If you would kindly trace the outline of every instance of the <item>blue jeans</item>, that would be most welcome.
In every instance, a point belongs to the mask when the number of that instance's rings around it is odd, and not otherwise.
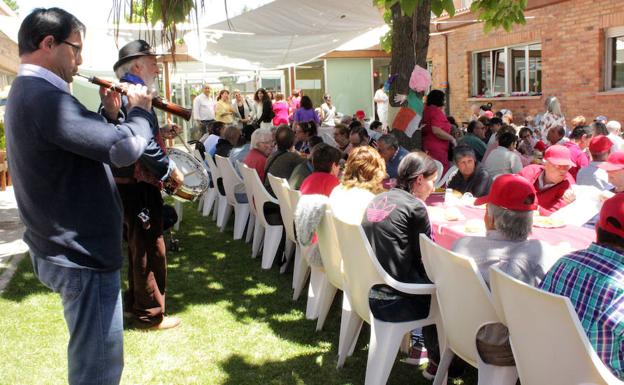
[[[96,384],[100,385],[119,384],[123,366],[123,326],[119,271],[106,272],[58,266],[41,258],[31,256],[34,272],[41,282],[54,291],[60,294],[64,309],[64,316],[69,330],[70,338],[68,348],[68,370],[69,384]]]

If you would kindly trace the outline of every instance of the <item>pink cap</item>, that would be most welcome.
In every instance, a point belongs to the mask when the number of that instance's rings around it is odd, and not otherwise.
[[[603,230],[614,234],[624,238],[624,193],[619,193],[604,202],[600,212],[600,217],[597,226]]]
[[[544,159],[550,163],[557,165],[563,165],[574,166],[575,164],[571,159],[570,151],[567,147],[560,145],[552,145],[546,149],[544,155]]]
[[[619,170],[624,169],[624,152],[620,151],[611,153],[607,159],[607,161],[599,165],[598,167],[605,170],[610,171],[615,171]]]
[[[523,177],[515,174],[503,174],[495,179],[487,196],[477,198],[474,203],[476,205],[481,205],[485,203],[491,203],[497,206],[516,211],[531,211],[537,209],[537,201],[535,189],[531,183]]]

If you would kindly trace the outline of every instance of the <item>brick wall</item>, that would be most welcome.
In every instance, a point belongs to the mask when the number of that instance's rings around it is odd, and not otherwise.
[[[485,35],[482,24],[478,23],[458,27],[444,34],[431,37],[428,55],[433,65],[433,87],[444,89],[447,81],[450,88],[450,113],[459,121],[468,120],[470,105],[491,102],[494,110],[506,108],[531,114],[543,112],[545,98],[553,94],[560,99],[563,112],[568,120],[577,115],[583,115],[590,120],[599,115],[624,122],[624,93],[604,92],[605,31],[608,27],[624,27],[624,2],[620,0],[570,0],[525,12],[527,16],[536,16],[523,26],[517,26],[509,33],[501,30]],[[536,97],[513,98],[471,99],[471,80],[472,52],[532,42],[540,42],[542,46],[542,96]]]
[[[0,70],[13,74],[17,73],[19,62],[17,44],[11,40],[5,35],[0,31]]]

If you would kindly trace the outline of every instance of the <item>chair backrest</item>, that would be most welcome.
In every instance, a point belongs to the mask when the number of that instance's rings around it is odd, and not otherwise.
[[[253,194],[252,171],[247,165],[239,161],[238,164],[239,169],[243,178],[243,182],[245,187],[245,191],[247,195],[250,208],[252,214],[256,217],[256,208]]]
[[[444,330],[449,347],[459,356],[473,366],[477,367],[476,333],[483,324],[493,322],[500,322],[490,299],[491,295],[473,259],[450,251],[436,244],[425,235],[420,234],[420,247],[424,265],[428,276],[435,283],[438,302]]]
[[[288,195],[289,195],[291,203],[291,207],[293,208],[293,213],[294,213],[298,204],[301,194],[299,190],[292,189],[290,186],[287,186]],[[296,234],[293,230],[294,234],[295,239],[296,238]]]
[[[292,242],[296,242],[294,231],[294,208],[292,205],[288,190],[289,185],[286,179],[273,176],[272,174],[268,173],[267,177],[273,191],[276,195],[280,207],[280,211],[284,224],[286,235]]]
[[[340,251],[343,259],[344,275],[343,273],[344,285],[350,294],[351,304],[356,313],[366,322],[370,323],[369,291],[373,285],[385,283],[381,277],[371,258],[373,251],[369,252],[370,246],[367,238],[360,225],[354,225],[343,222],[334,216],[333,221],[336,230],[336,234]]]
[[[235,196],[235,190],[236,186],[242,184],[243,182],[234,169],[233,165],[231,163],[228,158],[223,157],[219,155],[216,155],[215,158],[217,166],[221,175],[228,203],[233,206],[238,203]]]
[[[434,184],[435,188],[445,187],[458,171],[458,169],[456,165],[452,165],[442,177],[438,179],[436,183]]]
[[[437,177],[435,182],[434,183],[434,184],[436,187],[441,179],[442,179],[443,175],[443,168],[444,170],[443,164],[439,161],[435,159],[433,159],[434,163],[436,164],[437,170]]]
[[[593,349],[572,304],[568,298],[538,289],[513,278],[496,268],[490,268],[490,282],[493,295],[499,297],[510,334],[511,343],[520,379],[523,385],[613,384],[624,384],[616,378],[603,363]]]
[[[317,229],[318,245],[326,275],[330,283],[337,288],[343,290],[344,283],[343,278],[342,256],[339,248],[333,216],[330,208],[327,208],[323,217]]]
[[[243,177],[251,187],[253,192],[253,200],[255,207],[255,214],[265,228],[269,225],[264,215],[264,207],[265,203],[270,202],[278,204],[277,199],[273,198],[266,190],[259,177],[257,171],[243,164],[240,164]]]
[[[208,156],[205,159],[208,164],[210,172],[213,178],[213,180],[216,186],[216,180],[221,177],[221,175],[217,166],[212,157]]]

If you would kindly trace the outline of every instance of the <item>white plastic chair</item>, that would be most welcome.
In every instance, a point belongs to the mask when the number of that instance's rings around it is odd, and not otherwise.
[[[284,230],[286,234],[285,255],[289,260],[295,247],[294,222],[294,207],[292,207],[290,197],[288,191],[289,185],[287,179],[276,177],[271,174],[267,174],[271,187],[277,198],[280,207],[280,211],[284,224]]]
[[[296,246],[293,267],[293,281],[292,285],[293,289],[293,300],[297,300],[302,292],[310,272],[310,268],[303,253],[307,252],[307,248],[299,244],[296,238],[296,235],[293,230]],[[291,207],[296,208],[301,195],[300,191],[292,189],[289,186],[287,190],[289,195],[291,203]]]
[[[476,265],[472,258],[459,255],[436,244],[425,235],[420,234],[420,246],[423,262],[428,276],[435,284],[440,315],[442,321],[443,331],[439,331],[441,357],[434,384],[439,385],[444,381],[453,358],[455,354],[473,366],[481,369],[479,373],[479,384],[502,385],[514,385],[517,380],[517,372],[513,366],[506,367],[489,365],[482,365],[476,347],[476,335],[481,326],[490,323],[501,323],[491,299],[491,294]]]
[[[339,340],[339,354],[337,366],[339,368],[343,366],[347,356],[352,356],[356,343],[356,338],[352,341],[350,347],[345,345],[347,342],[347,332],[346,327],[352,319],[357,321],[359,317],[352,308],[350,297],[344,283],[342,257],[339,246],[335,228],[333,215],[330,208],[328,208],[317,229],[318,244],[325,272],[326,279],[328,286],[320,294],[317,325],[316,330],[321,330],[331,306],[337,290],[343,290],[343,297],[341,319],[341,326]],[[354,335],[359,335],[359,328]],[[360,328],[363,322],[359,322]]]
[[[432,158],[432,159],[436,165],[437,169],[437,177],[435,183],[434,181],[434,185],[437,185],[442,178],[443,174],[443,168],[444,170],[443,164],[439,161],[435,159]]]
[[[264,228],[257,213],[258,210],[254,195],[254,183],[252,182],[254,170],[242,163],[239,163],[239,169],[243,178],[245,188],[250,204],[251,211],[254,217],[254,223],[252,243],[252,258],[256,257],[261,249],[264,237]]]
[[[233,207],[235,216],[233,234],[233,239],[237,240],[242,238],[249,218],[250,211],[250,207],[249,203],[244,203],[238,202],[235,195],[237,187],[243,185],[243,181],[238,175],[229,159],[218,155],[215,157],[218,168],[221,174],[228,204],[229,209],[227,209],[225,218],[222,223],[221,231],[223,231],[227,223],[229,214],[227,212],[231,212],[231,208]]]
[[[554,294],[535,288],[509,276],[493,266],[490,270],[490,282],[493,295],[498,299],[496,303],[500,304],[504,320],[509,330],[512,349],[522,385],[568,385],[572,384],[595,385],[601,384],[620,385],[624,383],[614,376],[600,359],[592,347],[574,308],[569,298]]]
[[[431,284],[418,284],[399,282],[386,273],[375,257],[367,238],[361,226],[347,224],[334,217],[334,223],[340,250],[343,258],[345,288],[349,292],[351,303],[359,319],[351,319],[345,326],[345,342],[342,348],[346,350],[350,348],[363,321],[371,324],[371,331],[365,381],[365,385],[382,384],[386,383],[404,335],[414,329],[433,324],[438,321],[438,314],[435,296],[435,286]],[[385,284],[400,292],[417,295],[432,295],[429,317],[423,319],[405,322],[385,322],[374,318],[369,306],[369,292],[371,287],[378,284]]]
[[[435,188],[445,187],[448,183],[455,175],[458,171],[458,169],[456,165],[452,165],[442,177],[440,179],[440,174],[438,174],[438,179],[436,183],[434,184]],[[439,168],[438,171],[440,171]]]
[[[258,175],[255,169],[252,169],[241,163],[241,173],[243,173],[243,178],[246,178],[250,184],[253,192],[253,200],[256,210],[256,219],[264,229],[262,261],[261,265],[263,269],[270,269],[274,261],[282,237],[283,229],[283,225],[270,225],[267,221],[264,214],[264,207],[266,203],[270,203],[278,204],[278,201],[267,192]],[[254,240],[252,246],[252,254],[256,241],[257,235],[254,230]]]
[[[245,242],[247,243],[252,242],[255,230],[256,216],[256,211],[255,206],[253,203],[253,193],[252,186],[246,182],[244,177],[242,177],[243,183],[245,187],[245,192],[247,196],[250,209],[250,213],[247,225],[247,231],[245,237]],[[244,164],[244,163],[237,161],[237,165],[239,172]],[[242,170],[239,175],[243,176]],[[262,226],[259,223],[258,226]]]
[[[202,216],[208,216],[214,205],[217,195],[216,182],[212,180],[212,176],[210,176],[211,179],[211,184],[201,197],[198,202],[198,211],[202,213]],[[195,156],[205,168],[209,175],[211,175],[211,170],[203,160],[199,151],[195,149],[194,154]]]
[[[205,157],[208,164],[217,195],[216,200],[217,207],[215,211],[213,211],[213,220],[217,219],[216,220],[216,224],[220,229],[222,227],[223,219],[226,212],[228,206],[227,197],[219,191],[218,185],[218,181],[222,178],[219,170],[213,159],[209,155]]]

